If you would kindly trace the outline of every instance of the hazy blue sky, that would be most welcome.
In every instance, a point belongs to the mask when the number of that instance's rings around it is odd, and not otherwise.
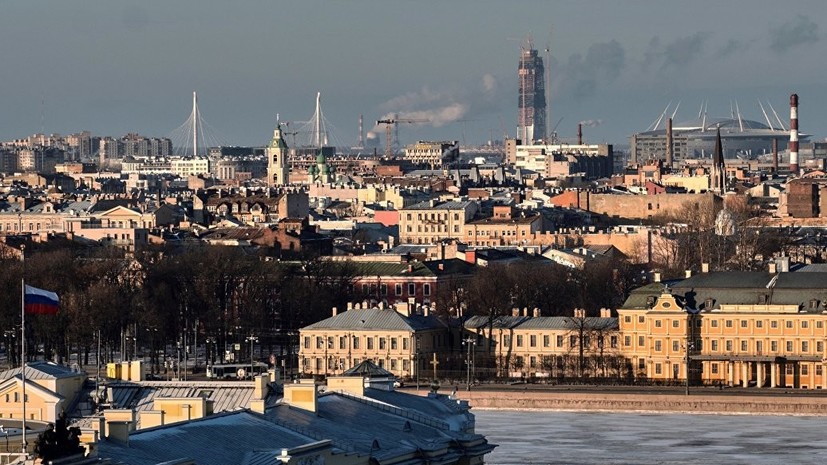
[[[824,0],[653,1],[537,1],[519,0],[433,1],[349,0],[246,1],[206,0],[78,1],[0,0],[0,139],[19,138],[40,131],[64,133],[90,129],[94,134],[121,135],[129,131],[164,137],[184,122],[190,111],[192,90],[198,90],[201,112],[220,140],[234,144],[264,144],[269,138],[278,112],[283,120],[307,120],[312,115],[316,91],[321,91],[324,112],[336,130],[335,138],[347,145],[356,143],[358,114],[363,113],[368,131],[376,119],[391,112],[432,118],[434,127],[401,127],[400,136],[405,144],[419,138],[464,138],[470,143],[515,133],[519,39],[532,32],[537,49],[551,45],[551,122],[563,118],[557,132],[573,137],[578,120],[602,120],[601,126],[586,129],[586,140],[627,144],[627,136],[650,125],[670,101],[682,103],[676,120],[694,118],[703,99],[708,99],[710,116],[728,116],[731,101],[736,98],[745,117],[763,120],[756,99],[770,100],[785,121],[790,92],[799,92],[801,129],[820,138],[827,135],[827,72]]]

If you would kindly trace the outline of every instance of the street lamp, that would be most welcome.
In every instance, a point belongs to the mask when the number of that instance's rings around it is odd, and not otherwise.
[[[466,363],[467,378],[466,381],[467,387],[467,391],[470,391],[471,387],[471,354],[472,346],[476,346],[476,340],[470,336],[465,339],[463,339],[462,344],[465,345],[467,350],[465,363]]]
[[[254,344],[259,341],[259,338],[253,335],[251,335],[246,338],[246,340],[250,345],[250,361],[251,365],[250,374],[251,380],[254,376]]]

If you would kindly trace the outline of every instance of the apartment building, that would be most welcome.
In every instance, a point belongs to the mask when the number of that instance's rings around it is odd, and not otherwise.
[[[462,239],[465,225],[473,219],[479,208],[477,202],[465,200],[457,200],[442,202],[433,199],[426,202],[421,202],[404,208],[400,210],[399,228],[400,242],[404,244],[432,244],[444,239]]]

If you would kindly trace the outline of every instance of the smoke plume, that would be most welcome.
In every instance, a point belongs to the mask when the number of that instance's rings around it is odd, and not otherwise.
[[[818,24],[803,15],[798,15],[795,19],[787,22],[776,28],[771,29],[769,34],[770,38],[770,48],[774,51],[780,53],[784,52],[792,48],[802,45],[814,43],[819,41]]]
[[[593,120],[589,119],[591,120],[585,120],[578,123],[579,124],[585,127],[596,127],[602,124],[602,120],[601,119],[597,119]]]

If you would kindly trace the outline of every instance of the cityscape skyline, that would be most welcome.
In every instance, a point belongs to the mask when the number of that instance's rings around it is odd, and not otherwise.
[[[285,121],[307,120],[312,115],[315,92],[321,92],[326,115],[333,125],[335,143],[345,146],[357,144],[359,115],[363,113],[367,132],[374,121],[391,114],[431,120],[429,125],[406,125],[399,129],[402,143],[441,138],[474,144],[515,134],[517,118],[517,69],[520,45],[530,33],[541,56],[550,45],[548,125],[562,137],[574,139],[578,121],[591,120],[584,140],[627,145],[629,135],[650,125],[669,102],[682,104],[675,120],[694,119],[703,100],[709,101],[709,116],[727,116],[735,100],[745,118],[762,121],[756,100],[769,101],[782,113],[790,92],[801,95],[801,130],[821,140],[827,118],[819,111],[827,102],[817,84],[827,65],[812,59],[823,48],[822,31],[811,18],[827,9],[821,2],[801,1],[793,8],[768,2],[693,3],[661,5],[654,2],[516,2],[451,2],[358,2],[341,5],[314,2],[286,5],[252,2],[239,6],[200,2],[163,3],[87,2],[82,7],[36,2],[0,2],[0,49],[9,64],[0,71],[5,86],[0,91],[0,140],[20,138],[38,132],[66,134],[83,130],[111,136],[136,131],[154,136],[167,136],[187,118],[192,90],[198,90],[204,117],[216,131],[218,140],[231,145],[266,145],[278,115]]]

